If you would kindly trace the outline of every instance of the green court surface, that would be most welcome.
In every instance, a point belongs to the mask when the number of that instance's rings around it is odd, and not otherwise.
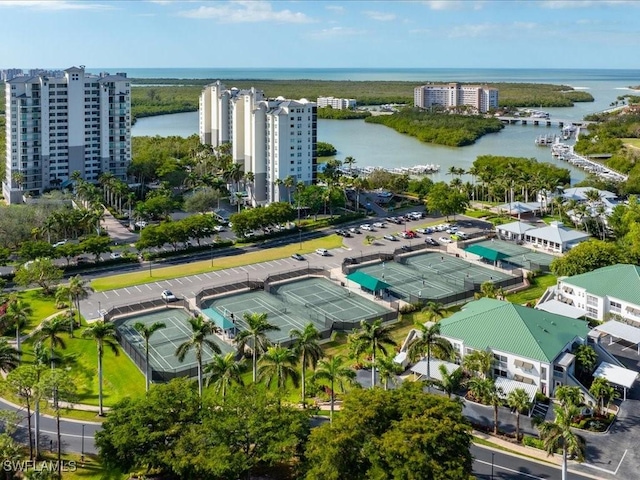
[[[429,300],[439,300],[473,290],[473,284],[479,285],[485,282],[499,282],[513,277],[506,273],[486,268],[466,261],[462,258],[455,257],[435,252],[429,252],[405,257],[406,264],[401,264],[394,262],[387,262],[363,267],[358,270],[391,284],[390,290],[398,294],[404,299],[408,299],[410,295]]]
[[[150,365],[153,370],[163,372],[172,372],[190,369],[197,365],[194,352],[190,351],[186,356],[183,362],[179,362],[175,354],[177,347],[191,337],[191,328],[188,322],[190,314],[181,308],[171,308],[149,313],[137,315],[114,321],[118,331],[143,359],[145,354],[145,345],[143,337],[134,329],[134,324],[140,322],[148,326],[156,322],[164,322],[166,327],[157,331],[150,337],[149,348]],[[224,354],[233,351],[233,347],[225,343],[215,336],[210,336],[209,339],[214,341]],[[211,359],[213,352],[205,346],[203,353],[203,363],[207,363]],[[142,363],[136,362],[144,368],[144,359]]]
[[[334,322],[344,322],[355,327],[363,319],[377,318],[390,312],[386,308],[356,294],[323,278],[307,278],[302,280],[272,286],[274,294],[270,294],[260,290],[250,291],[225,296],[206,301],[203,306],[203,313],[207,313],[208,308],[214,309],[228,319],[233,318],[237,327],[241,330],[247,327],[242,315],[246,313],[267,313],[269,323],[279,327],[280,331],[269,332],[267,336],[274,343],[290,341],[290,331],[294,329],[303,330],[308,323],[313,323],[320,332],[330,331]]]
[[[518,244],[514,242],[510,242],[501,240],[486,240],[474,244],[497,251],[508,256],[503,261],[507,262],[520,268],[524,268],[528,270],[537,270],[541,269],[547,271],[550,264],[556,257],[545,253],[534,250]]]

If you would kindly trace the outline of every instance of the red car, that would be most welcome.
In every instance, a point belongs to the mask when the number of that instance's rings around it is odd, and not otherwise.
[[[408,238],[412,238],[410,239],[416,238],[418,237],[417,233],[411,230],[410,230],[406,232],[408,236]]]

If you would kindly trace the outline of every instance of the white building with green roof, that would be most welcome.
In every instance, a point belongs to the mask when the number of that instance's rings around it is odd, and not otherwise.
[[[495,378],[502,377],[535,386],[543,393],[552,397],[556,387],[563,385],[576,385],[574,374],[574,356],[570,353],[574,345],[586,343],[589,329],[585,321],[575,319],[498,300],[484,298],[468,304],[459,312],[440,321],[441,336],[450,341],[461,360],[468,354],[476,350],[492,351],[495,360],[493,373]]]
[[[640,266],[628,264],[616,264],[586,273],[560,279],[556,288],[556,299],[564,303],[586,311],[586,316],[602,321],[608,318],[608,314],[614,314],[628,320],[633,321],[636,326],[640,326]]]

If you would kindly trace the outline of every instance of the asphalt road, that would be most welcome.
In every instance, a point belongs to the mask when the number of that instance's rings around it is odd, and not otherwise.
[[[101,427],[99,423],[78,421],[61,418],[60,423],[63,452],[92,453],[97,453],[97,449],[94,442],[94,435]],[[40,426],[40,447],[44,450],[57,450],[57,431],[55,418],[49,416],[41,415]],[[18,425],[18,429],[16,433],[17,440],[26,444],[28,443],[27,421],[26,409],[17,408],[1,399],[0,400],[0,409],[14,411],[18,411],[23,417],[23,421]],[[32,429],[33,427],[33,413],[32,411]]]

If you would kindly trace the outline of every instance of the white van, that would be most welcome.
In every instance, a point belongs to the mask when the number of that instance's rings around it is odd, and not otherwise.
[[[321,248],[319,248],[314,251],[319,255],[323,256],[327,256],[329,255],[329,251],[327,249]]]

